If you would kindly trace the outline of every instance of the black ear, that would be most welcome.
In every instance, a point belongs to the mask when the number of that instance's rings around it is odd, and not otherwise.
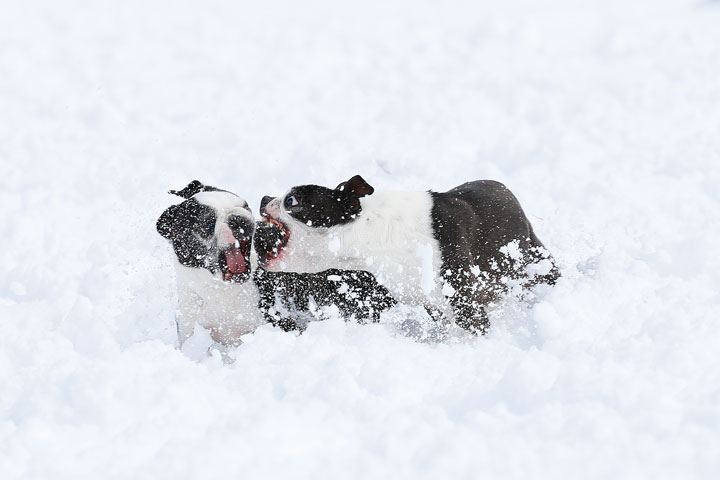
[[[370,185],[359,175],[356,175],[347,181],[340,184],[336,189],[341,191],[347,195],[354,198],[359,198],[370,195],[374,192],[374,188]]]
[[[204,184],[197,180],[192,180],[186,187],[179,191],[175,190],[171,190],[167,193],[177,195],[183,198],[188,199],[194,195],[204,190],[206,187]]]
[[[158,220],[156,226],[158,233],[164,237],[169,239],[171,235],[172,231],[172,227],[175,222],[178,207],[177,205],[173,205],[166,209]]]

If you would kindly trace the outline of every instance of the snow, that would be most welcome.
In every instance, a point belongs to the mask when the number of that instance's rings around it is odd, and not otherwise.
[[[205,2],[69,2],[5,2],[0,5],[0,205],[0,470],[6,478],[422,478],[715,478],[720,470],[720,254],[720,3],[702,0],[445,2]],[[520,199],[537,233],[561,265],[563,277],[554,289],[540,289],[532,305],[511,301],[490,315],[494,326],[485,338],[427,333],[425,313],[400,305],[378,325],[346,324],[336,319],[313,323],[300,337],[264,326],[231,353],[233,364],[203,353],[210,340],[199,331],[182,352],[175,349],[174,278],[170,248],[154,229],[155,219],[176,199],[164,192],[196,178],[247,198],[256,214],[260,198],[306,182],[333,186],[359,173],[377,189],[444,190],[471,179],[490,178],[504,182]]]

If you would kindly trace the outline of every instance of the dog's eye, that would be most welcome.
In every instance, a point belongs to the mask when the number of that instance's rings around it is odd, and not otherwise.
[[[286,208],[290,208],[295,207],[299,205],[299,201],[297,200],[295,196],[290,196],[285,199],[285,204]]]

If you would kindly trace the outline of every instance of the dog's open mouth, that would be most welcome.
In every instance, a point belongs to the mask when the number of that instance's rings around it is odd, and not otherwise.
[[[250,257],[251,241],[247,239],[231,247],[222,250],[219,255],[219,262],[221,269],[223,281],[235,283],[242,283],[250,276]]]
[[[285,224],[263,212],[262,216],[264,221],[258,225],[255,236],[255,247],[261,265],[266,265],[273,260],[279,257],[289,241],[290,236],[290,232]]]

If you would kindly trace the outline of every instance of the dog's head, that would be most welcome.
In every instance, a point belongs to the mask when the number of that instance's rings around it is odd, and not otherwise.
[[[208,269],[214,276],[216,274],[226,282],[241,283],[247,280],[251,274],[250,254],[255,226],[255,221],[246,201],[233,193],[203,184],[195,180],[179,191],[172,190],[168,192],[186,199],[179,204],[173,205],[166,209],[157,222],[157,231],[171,242],[179,263],[188,267]]]
[[[266,263],[278,257],[291,239],[293,235],[311,230],[324,229],[349,223],[356,219],[362,210],[360,198],[372,194],[375,190],[361,176],[357,175],[346,181],[341,183],[334,189],[316,185],[305,185],[293,187],[282,197],[264,197],[261,203],[261,214],[266,223],[259,231],[264,231],[263,242],[256,243],[256,249],[262,263]]]

